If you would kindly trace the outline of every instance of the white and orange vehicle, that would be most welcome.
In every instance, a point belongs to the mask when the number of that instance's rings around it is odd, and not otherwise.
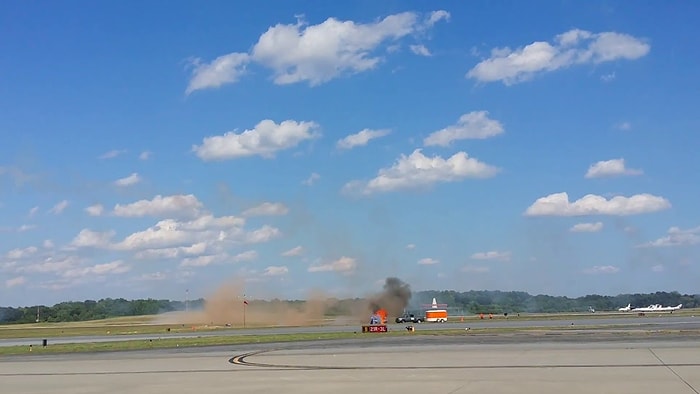
[[[426,309],[425,314],[425,322],[447,322],[448,318],[448,313],[446,308],[448,304],[438,304],[435,297],[433,299],[429,309]]]

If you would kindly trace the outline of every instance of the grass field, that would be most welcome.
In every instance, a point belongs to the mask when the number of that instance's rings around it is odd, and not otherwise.
[[[182,324],[155,324],[156,316],[144,316],[122,317],[91,321],[58,323],[43,323],[0,325],[0,339],[16,339],[25,338],[109,335],[122,336],[126,335],[170,333],[203,332],[235,330],[242,327],[234,327]],[[509,315],[507,319],[512,320],[540,321],[545,320],[566,320],[616,318],[623,320],[631,319],[658,318],[677,316],[700,316],[700,310],[696,309],[679,310],[672,314],[666,313],[649,313],[643,318],[634,313],[609,312],[557,314],[531,314]],[[480,320],[478,316],[471,315],[466,317],[451,316],[449,321],[458,321],[462,320],[466,323]],[[499,320],[506,319],[503,315],[494,315],[493,320]],[[254,328],[255,324],[248,324],[247,328]],[[489,320],[489,316],[485,314],[485,320]]]
[[[602,326],[589,326],[587,327],[566,327],[545,329],[532,327],[516,328],[487,328],[466,330],[460,329],[444,330],[446,329],[424,330],[409,332],[402,330],[391,330],[390,332],[377,334],[352,332],[316,333],[225,336],[216,336],[181,338],[169,338],[154,340],[133,340],[97,343],[62,344],[50,345],[46,347],[36,346],[22,346],[0,347],[0,356],[54,354],[119,351],[184,348],[263,343],[281,343],[324,340],[357,339],[358,341],[381,337],[432,336],[465,336],[522,335],[526,336],[561,335],[577,335],[614,336],[618,338],[622,336],[658,335],[681,334],[685,337],[693,336],[700,337],[700,330],[672,331],[674,330],[656,331],[607,330]]]

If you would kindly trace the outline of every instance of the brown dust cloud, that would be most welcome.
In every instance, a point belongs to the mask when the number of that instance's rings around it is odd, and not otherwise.
[[[386,278],[381,292],[348,299],[335,298],[321,291],[313,291],[302,301],[248,299],[248,305],[244,304],[244,280],[231,280],[221,285],[205,298],[204,307],[200,310],[173,312],[159,315],[157,321],[163,324],[177,324],[245,327],[266,326],[305,326],[336,323],[341,324],[365,323],[369,321],[370,315],[379,309],[386,309],[390,317],[401,315],[409,303],[411,296],[410,285],[395,277]]]

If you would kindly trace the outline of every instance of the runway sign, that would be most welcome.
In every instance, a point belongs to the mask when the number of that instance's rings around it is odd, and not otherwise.
[[[388,332],[387,326],[385,325],[363,325],[362,328],[362,332],[365,333],[367,332],[374,333]]]

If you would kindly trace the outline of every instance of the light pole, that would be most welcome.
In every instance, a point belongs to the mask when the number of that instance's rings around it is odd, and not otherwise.
[[[237,297],[237,299],[242,300],[243,314],[242,312],[243,320],[243,328],[246,328],[246,308],[248,304],[245,293],[244,293],[242,297],[240,296]]]
[[[185,302],[186,312],[188,312],[189,308],[189,289],[186,289],[186,298]]]

